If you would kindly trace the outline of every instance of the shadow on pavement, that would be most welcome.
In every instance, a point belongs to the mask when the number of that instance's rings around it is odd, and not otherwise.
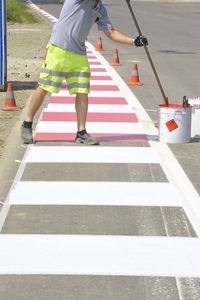
[[[24,90],[34,90],[36,87],[37,89],[38,83],[37,81],[11,81],[12,85],[13,85],[13,89],[16,91],[19,90],[17,91]]]

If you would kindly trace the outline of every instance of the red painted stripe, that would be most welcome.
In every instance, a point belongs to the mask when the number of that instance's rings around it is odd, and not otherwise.
[[[112,80],[112,77],[110,76],[100,76],[102,75],[98,76],[99,75],[95,76],[91,76],[91,80]]]
[[[148,141],[148,139],[147,135],[143,134],[96,134],[91,133],[93,137],[97,138],[100,142],[127,142],[143,142]],[[68,142],[74,141],[75,137],[75,133],[36,133],[34,137],[34,140],[39,141],[70,141]]]
[[[90,97],[89,95],[89,104],[118,104],[127,105],[125,98],[121,97],[117,97],[113,98],[109,97]],[[63,104],[75,103],[75,97],[71,96],[62,97],[52,96],[51,95],[49,102],[50,103]]]
[[[97,59],[97,57],[92,55],[88,55],[88,59]]]
[[[90,61],[89,64],[92,65],[102,65],[101,62],[97,61]]]
[[[114,85],[91,85],[90,90],[93,91],[119,91],[119,90],[118,86]]]
[[[91,91],[119,91],[119,90],[118,86],[114,85],[91,85],[90,88]],[[64,82],[61,86],[61,89],[64,90],[68,90],[68,88],[66,84]]]
[[[130,113],[88,113],[87,118],[87,122],[138,122],[138,118],[137,118],[136,114]],[[67,122],[73,121],[77,121],[76,113],[74,112],[44,112],[42,116],[42,121],[69,121]]]
[[[90,68],[90,71],[93,72],[106,72],[108,71],[104,68]]]

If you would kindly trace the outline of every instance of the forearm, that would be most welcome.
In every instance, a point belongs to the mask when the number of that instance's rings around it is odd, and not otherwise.
[[[133,39],[134,41],[133,37],[128,36],[114,29],[110,30],[104,30],[105,35],[110,39],[113,41],[120,43],[126,44],[128,45],[132,45],[133,43]]]

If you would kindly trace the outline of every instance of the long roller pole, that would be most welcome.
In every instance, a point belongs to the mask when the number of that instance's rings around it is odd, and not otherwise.
[[[166,106],[168,106],[169,105],[168,98],[165,94],[164,90],[160,81],[158,74],[156,70],[153,62],[147,47],[148,46],[144,45],[144,48],[149,61],[151,66],[157,82],[161,93]],[[136,27],[139,34],[139,35],[143,35],[140,28],[135,15],[132,8],[130,4],[130,0],[126,0],[127,4],[133,19]]]

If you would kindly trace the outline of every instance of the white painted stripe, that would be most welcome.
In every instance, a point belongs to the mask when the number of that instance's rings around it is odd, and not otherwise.
[[[88,112],[109,113],[133,113],[135,112],[129,105],[123,104],[125,105],[109,104],[90,104],[88,108]],[[48,104],[47,108],[43,111],[50,112],[75,112],[75,105],[73,104],[61,104],[51,103],[53,104]],[[113,100],[114,102],[114,97]]]
[[[112,80],[90,80],[91,87],[93,85],[97,85],[99,86],[104,85],[111,86],[109,85],[117,86],[116,82]],[[99,76],[101,75],[99,74],[98,74]],[[103,76],[102,74],[101,76]]]
[[[117,86],[116,82],[112,80],[90,80],[90,82],[91,86],[95,85],[102,86],[108,86],[112,85],[113,86]]]
[[[196,238],[156,237],[109,236],[66,235],[7,235],[5,234],[0,236],[0,255],[1,259],[0,270],[0,274],[67,274],[96,275],[149,276],[186,277],[200,277],[200,240]]]
[[[27,149],[26,150],[23,158],[18,169],[14,179],[7,196],[5,200],[4,204],[0,211],[0,233],[1,231],[3,226],[10,208],[9,198],[12,191],[16,183],[20,181],[24,171],[25,167],[26,167],[25,158],[28,152],[30,147],[32,147],[32,145],[28,145]]]
[[[98,133],[105,134],[103,133],[116,134],[145,134],[145,133],[144,129],[141,123],[116,122],[87,122],[87,128],[88,132],[93,133]],[[37,127],[37,132],[66,133],[75,133],[77,130],[77,124],[76,122],[54,121],[40,121]]]
[[[54,17],[45,11],[41,9],[30,1],[26,1],[28,5],[30,5],[32,9],[34,9],[38,11],[38,12],[54,22],[57,22],[57,18]]]
[[[89,96],[94,97],[94,96],[99,97],[122,97],[125,95],[122,92],[118,91],[91,91],[89,95]],[[66,96],[70,96],[68,90],[63,90],[61,89],[59,93],[52,93],[52,96],[61,97]]]
[[[92,58],[88,57],[88,61],[91,62],[95,62],[93,61],[98,62],[100,61],[96,58]]]
[[[160,161],[159,157],[156,152],[152,149],[148,147],[134,147],[136,148],[128,147],[108,147],[90,146],[86,147],[76,146],[72,147],[62,146],[39,146],[30,148],[25,161],[33,163],[46,162],[55,162],[59,163],[63,162],[84,163],[159,163]]]
[[[98,72],[94,71],[93,73],[91,70],[91,75],[94,76],[110,76],[110,75],[107,71],[103,72]]]
[[[21,181],[16,184],[10,195],[10,204],[15,205],[90,205],[123,206],[156,206],[179,207],[183,206],[183,200],[177,189],[172,184],[165,182],[85,182],[68,182],[60,181],[62,182],[54,181]]]
[[[200,196],[187,176],[182,167],[177,160],[175,156],[167,144],[150,141],[150,145],[158,152],[162,158],[162,167],[169,181],[176,185],[182,193],[187,204],[185,207],[187,215],[189,218],[198,236],[200,236]],[[147,113],[142,106],[139,101],[130,89],[115,70],[104,58],[99,52],[95,51],[95,47],[88,42],[86,42],[88,47],[98,58],[102,63],[108,72],[111,77],[116,81],[123,95],[125,95],[126,101],[137,110],[137,114],[139,121],[143,122],[144,127],[147,135],[158,136],[158,131]]]
[[[90,68],[104,69],[105,67],[105,66],[101,64],[99,65],[91,65]],[[99,63],[99,60],[98,61]]]

